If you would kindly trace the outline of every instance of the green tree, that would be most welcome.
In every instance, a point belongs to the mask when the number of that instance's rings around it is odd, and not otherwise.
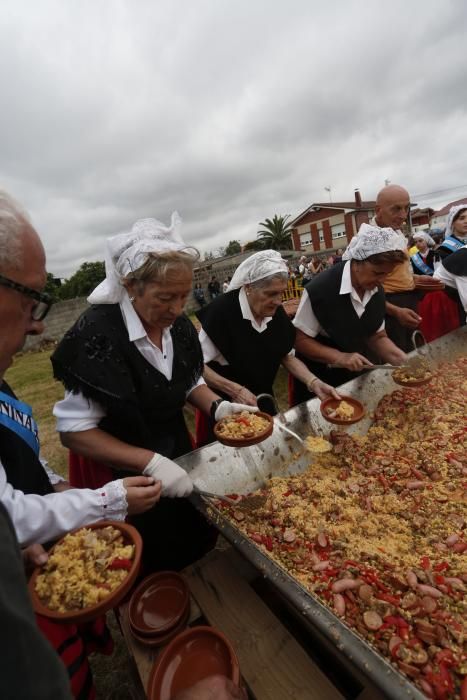
[[[241,252],[241,247],[239,241],[235,240],[229,242],[225,249],[225,255],[228,256],[236,254]]]
[[[68,299],[85,296],[88,296],[97,285],[105,279],[105,262],[97,261],[95,262],[86,262],[81,265],[77,272],[61,286],[60,295],[61,299]]]
[[[60,293],[61,289],[61,281],[59,278],[55,278],[52,273],[47,273],[47,279],[46,284],[44,290],[52,298],[53,302],[59,301],[61,297]]]
[[[263,242],[259,240],[255,240],[253,241],[249,241],[249,242],[245,244],[244,249],[243,247],[244,252],[251,251],[256,251],[263,250],[265,247]]]
[[[257,235],[258,239],[262,242],[265,248],[270,248],[276,250],[284,250],[292,248],[292,239],[291,241],[292,226],[286,222],[290,217],[290,215],[282,216],[274,215],[273,219],[267,219],[259,224],[264,229],[258,231]]]

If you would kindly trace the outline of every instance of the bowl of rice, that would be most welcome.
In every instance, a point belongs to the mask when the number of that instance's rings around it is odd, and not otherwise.
[[[132,526],[122,522],[110,521],[103,521],[72,531],[59,540],[49,551],[49,559],[43,567],[36,568],[29,581],[29,589],[35,612],[49,618],[64,622],[83,622],[91,620],[117,606],[132,586],[139,572],[142,550],[142,540],[137,530]]]
[[[320,406],[321,413],[326,420],[332,423],[340,425],[349,425],[359,421],[365,416],[365,410],[363,404],[357,400],[351,397],[346,396],[339,399],[329,398],[322,402]]]
[[[242,447],[254,445],[264,440],[272,434],[273,430],[273,419],[269,414],[262,412],[255,412],[244,411],[226,417],[217,422],[214,427],[214,434],[217,440],[225,445],[235,447]]]

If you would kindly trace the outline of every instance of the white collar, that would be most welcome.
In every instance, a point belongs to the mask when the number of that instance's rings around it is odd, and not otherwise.
[[[258,332],[262,332],[267,329],[267,325],[272,318],[272,316],[266,317],[262,319],[261,323],[258,324],[254,316],[250,306],[248,300],[244,287],[241,287],[239,295],[239,301],[242,315],[243,319],[248,320],[251,322],[253,328]]]
[[[133,342],[142,339],[147,339],[151,342],[143,325],[141,320],[129,299],[128,293],[125,290],[123,298],[120,304],[122,315],[127,329],[130,342]],[[163,340],[170,332],[170,328],[163,328],[162,337]]]
[[[366,305],[371,297],[379,290],[377,286],[370,290],[365,290],[363,298],[362,300],[353,286],[352,287],[351,274],[351,262],[350,260],[345,263],[342,276],[340,290],[339,292],[341,295],[346,294],[350,294],[352,298],[364,305]]]

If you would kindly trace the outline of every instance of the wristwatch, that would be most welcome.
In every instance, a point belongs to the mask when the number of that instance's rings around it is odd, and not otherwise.
[[[224,400],[225,399],[220,398],[218,399],[213,401],[210,408],[210,418],[213,424],[214,422],[215,424],[216,420],[215,415],[216,411],[219,406]]]

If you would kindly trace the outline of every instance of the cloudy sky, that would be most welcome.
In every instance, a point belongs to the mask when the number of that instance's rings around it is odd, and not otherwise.
[[[365,198],[373,198],[386,179],[407,186],[420,204],[438,206],[467,195],[467,47],[467,3],[463,0],[328,0],[39,0],[2,0],[0,7],[0,75],[2,90],[0,117],[0,184],[27,207],[46,246],[49,270],[57,276],[69,277],[83,261],[102,259],[105,237],[129,227],[139,217],[154,216],[168,223],[172,210],[178,210],[184,221],[184,238],[205,253],[236,239],[243,243],[256,237],[259,222],[277,213],[295,216],[313,202],[329,199],[324,187],[330,186],[333,200],[351,199],[356,186]]]

